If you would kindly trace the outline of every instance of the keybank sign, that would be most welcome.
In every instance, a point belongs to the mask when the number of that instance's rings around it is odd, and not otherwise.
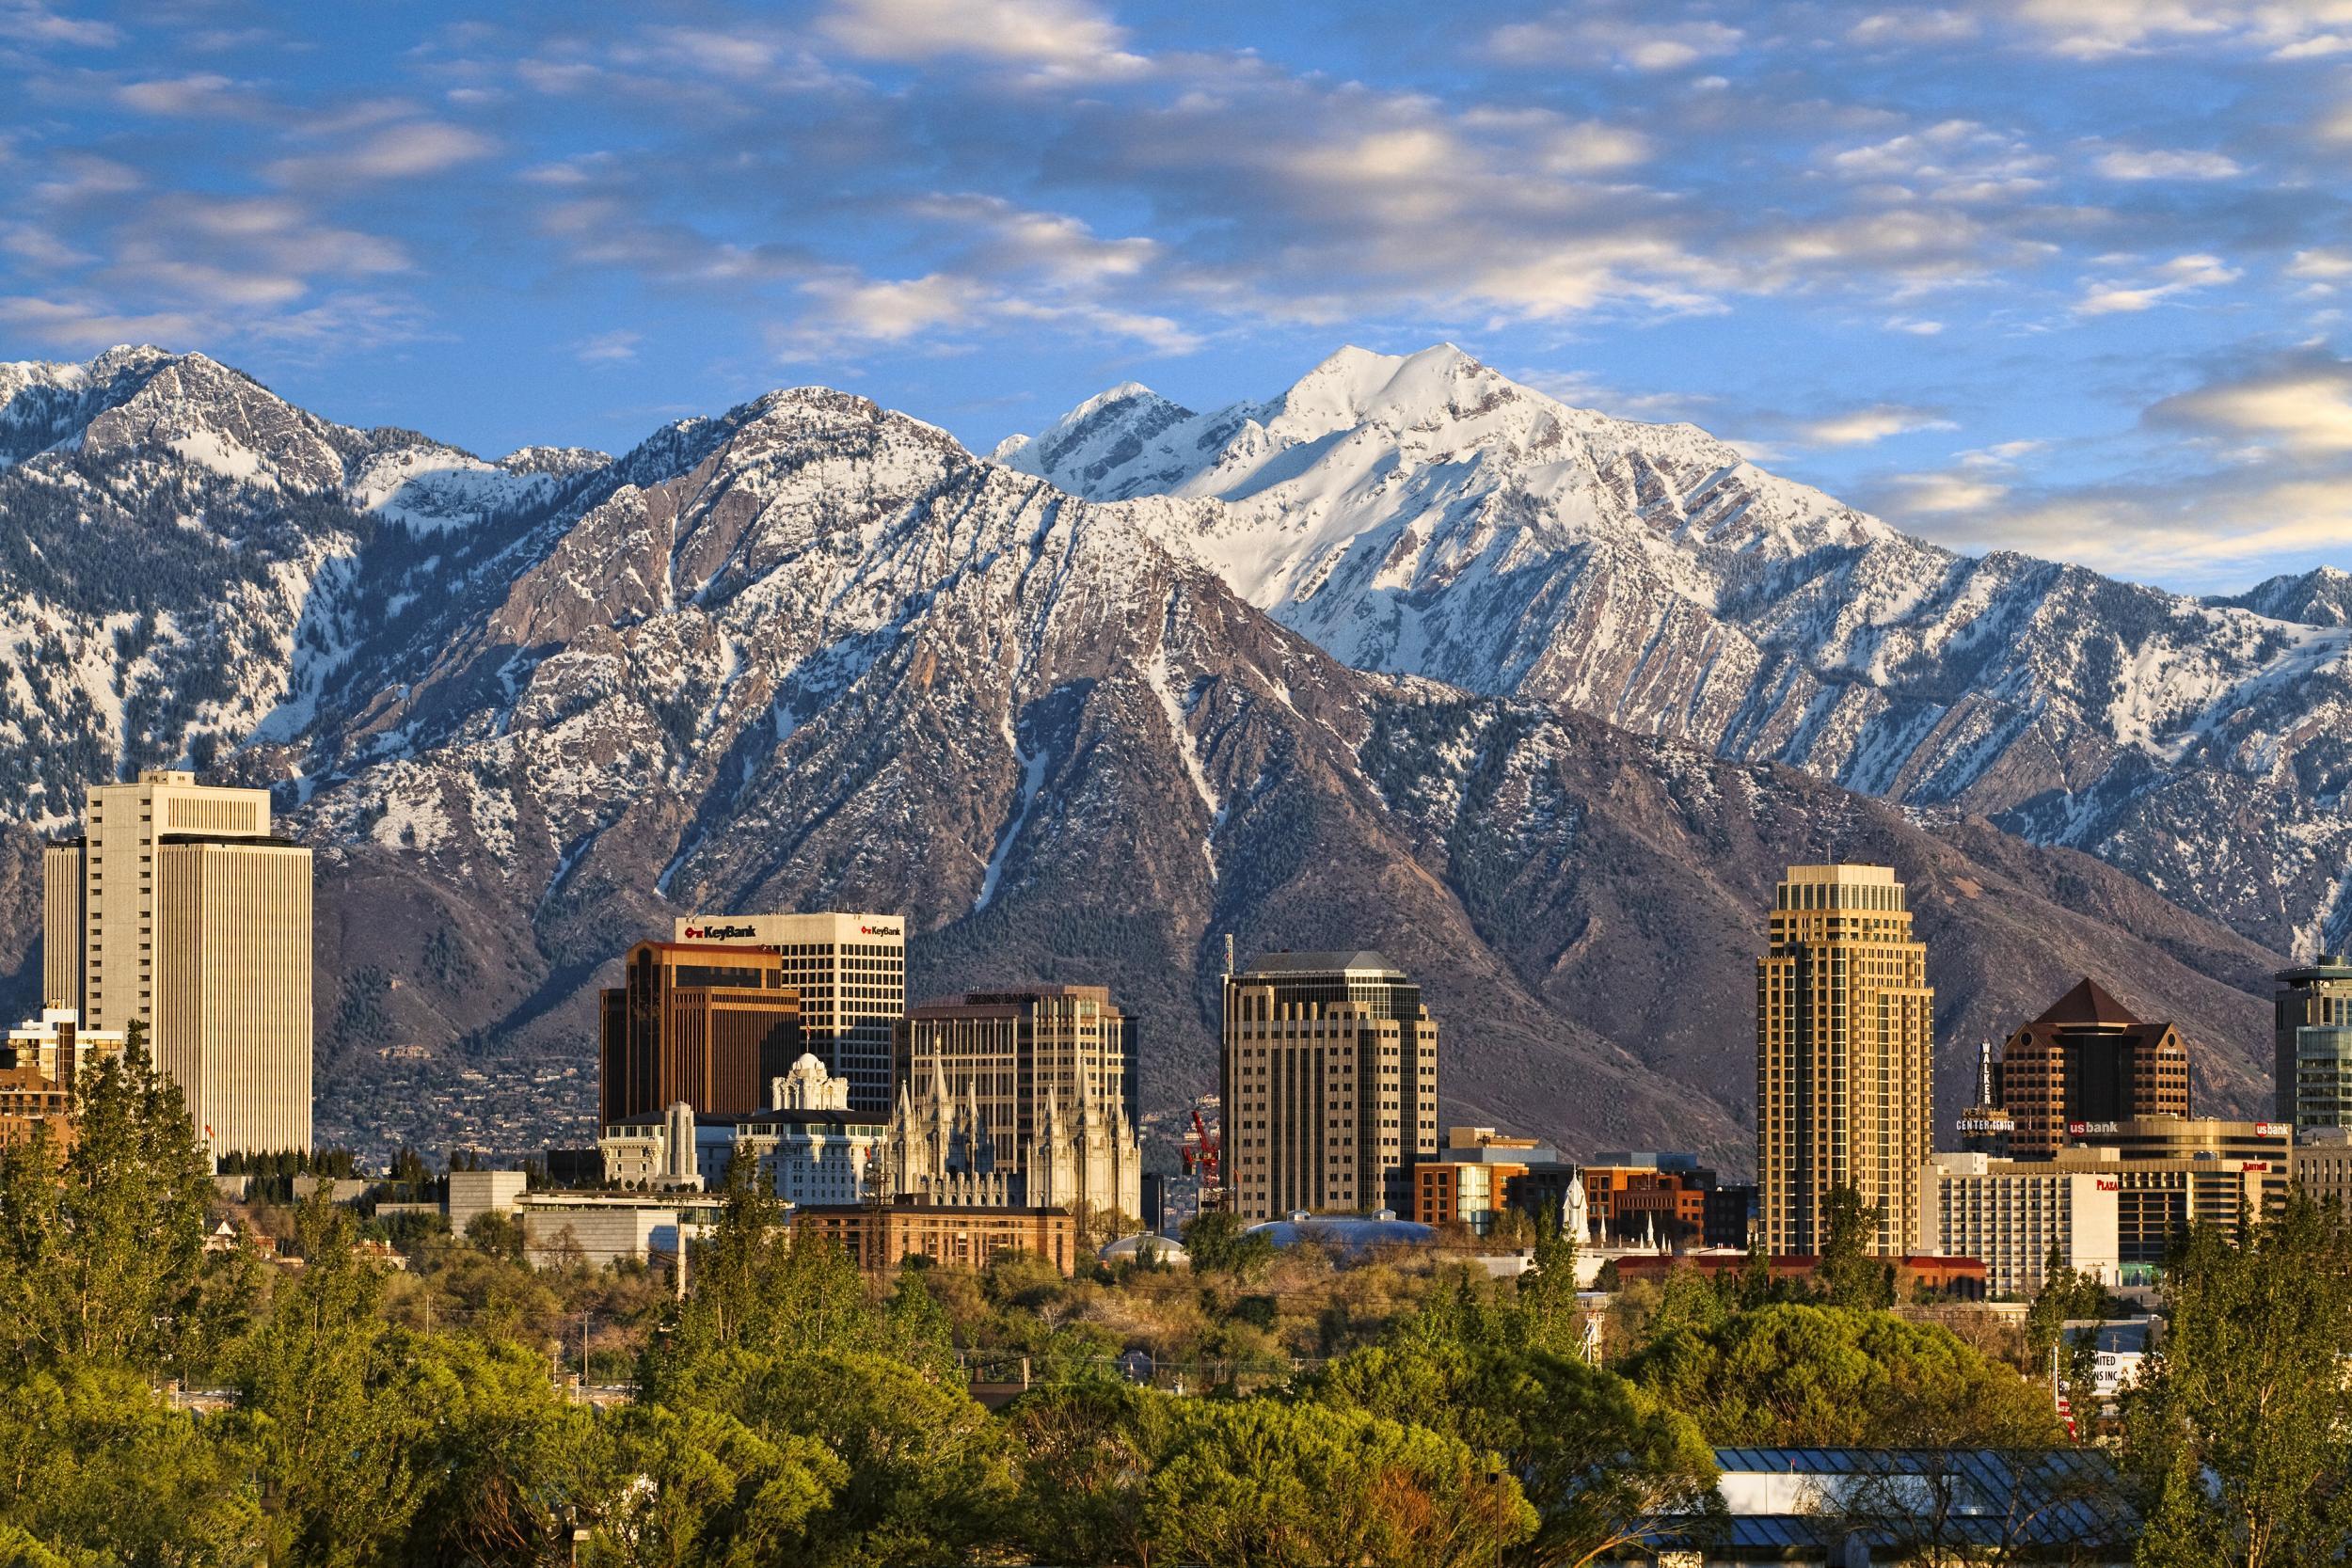
[[[755,928],[747,925],[723,925],[698,927],[687,927],[683,934],[686,940],[722,941],[753,938],[755,934]]]

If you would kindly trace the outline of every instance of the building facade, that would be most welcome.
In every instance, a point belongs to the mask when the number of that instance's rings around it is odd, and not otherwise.
[[[1134,1023],[1100,986],[1049,985],[958,994],[914,1006],[898,1027],[894,1073],[909,1134],[936,1132],[942,1108],[964,1118],[965,1132],[984,1139],[990,1148],[966,1149],[961,1169],[985,1169],[1005,1180],[1015,1202],[1035,1206],[1081,1206],[1139,1217],[1142,1209],[1136,1035]],[[918,1162],[897,1167],[916,1181],[898,1190],[913,1193],[948,1166]]]
[[[874,1195],[885,1126],[866,1114],[840,1109],[774,1109],[751,1115],[697,1113],[681,1101],[659,1116],[625,1118],[603,1126],[598,1142],[607,1181],[653,1190],[716,1191],[724,1185],[730,1163],[739,1158],[754,1159],[769,1190],[788,1203],[844,1204],[863,1202]]]
[[[83,835],[44,848],[44,988],[53,1006],[73,1010],[89,1029],[116,1034],[142,1027],[155,1063],[182,1090],[193,1120],[215,1154],[309,1149],[312,1124],[312,863],[310,850],[272,835],[268,792],[200,785],[189,772],[151,768],[131,784],[93,786],[87,795]]]
[[[690,942],[641,942],[625,958],[624,985],[601,991],[600,1119],[607,1124],[662,1112],[680,1101],[698,1111],[740,1115],[762,1109],[775,1079],[787,1075],[801,1053],[799,993],[786,981],[784,960],[774,949]]]
[[[880,1160],[884,1192],[906,1200],[950,1207],[1063,1208],[1096,1215],[1117,1214],[1137,1224],[1143,1206],[1140,1144],[1122,1103],[1098,1099],[1080,1073],[1075,1104],[1065,1107],[1052,1084],[1029,1133],[1002,1157],[1003,1138],[992,1123],[975,1075],[966,1075],[961,1097],[950,1091],[947,1069],[934,1060],[929,1094],[918,1097],[905,1086],[883,1136]]]
[[[1793,865],[1776,890],[1767,954],[1757,961],[1757,1121],[1758,1217],[1767,1249],[1775,1253],[1816,1254],[1824,1241],[1828,1199],[1839,1188],[1851,1188],[1883,1213],[1875,1250],[1885,1257],[1905,1253],[1917,1211],[1918,1186],[1931,1146],[1933,990],[1926,983],[1924,944],[1914,940],[1906,890],[1889,867],[1857,864]]]
[[[1445,1143],[1433,1159],[1413,1168],[1415,1199],[1410,1214],[1417,1223],[1434,1227],[1458,1222],[1481,1237],[1491,1232],[1497,1217],[1509,1209],[1512,1185],[1536,1168],[1559,1164],[1557,1149],[1540,1140],[1504,1135],[1490,1127],[1458,1126],[1447,1129]]]
[[[2191,1112],[2188,1054],[2177,1031],[2168,1022],[2142,1022],[2094,980],[2085,977],[2037,1018],[2010,1035],[1997,1063],[1996,1101],[2010,1117],[2009,1153],[2017,1159],[2051,1156],[2065,1142],[2070,1123],[2113,1123],[2157,1117],[2186,1117]]]
[[[1077,1227],[1069,1211],[1050,1208],[943,1208],[911,1201],[842,1206],[807,1205],[794,1209],[791,1218],[795,1242],[813,1236],[838,1245],[862,1271],[880,1274],[895,1271],[910,1257],[922,1257],[942,1267],[976,1273],[1008,1253],[1029,1253],[1051,1262],[1065,1277],[1075,1272]]]
[[[2284,1123],[2231,1121],[2212,1118],[2148,1118],[2113,1124],[2076,1124],[2067,1144],[2046,1163],[2046,1168],[2112,1177],[2118,1183],[2118,1247],[2128,1283],[2137,1283],[2162,1265],[2173,1241],[2195,1220],[2235,1232],[2242,1214],[2260,1218],[2284,1202],[2293,1179],[2291,1131]]]
[[[2312,964],[2279,973],[2274,996],[2274,1056],[2275,1118],[2299,1128],[2352,1127],[2352,957],[2330,953]]]
[[[1916,1245],[1920,1253],[1978,1258],[1987,1266],[1989,1292],[1996,1299],[2026,1300],[2041,1289],[2053,1251],[2069,1267],[2112,1287],[2122,1284],[2120,1222],[2121,1173],[2079,1168],[2059,1169],[2045,1162],[1996,1159],[1979,1152],[1935,1154],[1921,1185]]]
[[[0,1148],[29,1142],[45,1127],[56,1149],[70,1148],[74,1135],[72,1117],[82,1074],[104,1056],[120,1054],[127,1041],[120,1032],[84,1030],[72,1008],[49,1007],[37,1018],[9,1030],[0,1053]]]
[[[1268,953],[1225,981],[1221,1060],[1224,1179],[1230,1206],[1244,1219],[1265,1222],[1296,1211],[1410,1213],[1414,1208],[1414,1166],[1437,1154],[1438,1078],[1438,1026],[1421,1001],[1420,988],[1377,952]]]
[[[1699,1166],[1695,1154],[1645,1151],[1604,1151],[1581,1169],[1597,1242],[1629,1244],[1648,1241],[1677,1245],[1701,1240],[1707,1232],[1708,1196],[1717,1184],[1714,1171]]]
[[[678,941],[773,947],[783,961],[783,982],[799,992],[803,1046],[850,1085],[850,1109],[886,1115],[893,1101],[892,1059],[896,1024],[906,1009],[905,919],[891,913],[819,912],[738,915],[694,914],[675,920],[673,938]]]

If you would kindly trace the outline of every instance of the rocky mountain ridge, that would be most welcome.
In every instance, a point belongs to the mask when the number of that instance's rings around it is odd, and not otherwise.
[[[1728,758],[1778,760],[1905,807],[1981,814],[2035,841],[2086,850],[2267,945],[2307,953],[2352,934],[2352,823],[2342,808],[2352,771],[2352,637],[2344,574],[2326,568],[2206,602],[2011,553],[1967,558],[1903,534],[1810,488],[1770,475],[1695,426],[1643,424],[1562,404],[1443,344],[1406,357],[1343,349],[1278,397],[1196,415],[1131,382],[1089,401],[1037,436],[1001,444],[999,460],[1096,499],[1178,497],[1215,508],[1138,515],[1264,610],[1352,665],[1565,705],[1638,732],[1682,738]]]
[[[2078,854],[2030,846],[1964,815],[1895,809],[1792,770],[1625,732],[1560,705],[1351,667],[1253,608],[1187,543],[1232,526],[1232,502],[1182,495],[1095,503],[850,394],[803,388],[660,430],[629,452],[484,461],[405,431],[356,431],[308,416],[200,356],[20,384],[92,399],[81,420],[0,471],[0,610],[27,630],[1,646],[0,766],[29,781],[0,868],[0,916],[28,956],[38,928],[33,833],[72,816],[83,780],[181,758],[278,791],[291,829],[319,847],[323,1128],[371,1147],[456,1142],[467,1105],[530,1100],[546,1113],[464,1134],[515,1148],[582,1133],[593,1087],[593,990],[627,944],[684,908],[882,907],[909,911],[918,991],[1030,978],[1106,980],[1143,1016],[1149,1097],[1163,1105],[1212,1085],[1215,973],[1228,930],[1243,946],[1380,945],[1423,978],[1445,1030],[1452,1115],[1545,1132],[1578,1148],[1664,1141],[1744,1165],[1751,967],[1772,879],[1790,860],[1881,857],[1912,878],[1937,969],[1951,1109],[1964,1094],[1974,1047],[2089,972],[2200,1041],[2200,1093],[2230,1107],[2257,1101],[2265,974],[2280,957]],[[433,1111],[414,1085],[473,1085]]]

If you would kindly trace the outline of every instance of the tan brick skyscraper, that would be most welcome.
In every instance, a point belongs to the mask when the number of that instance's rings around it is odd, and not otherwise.
[[[1887,866],[1836,864],[1791,867],[1776,891],[1768,952],[1757,963],[1757,1156],[1760,1217],[1766,1244],[1772,1253],[1815,1254],[1821,1248],[1828,1195],[1845,1185],[1884,1211],[1876,1251],[1894,1257],[1912,1250],[1919,1185],[1931,1145],[1933,990],[1925,983],[1925,945],[1913,940],[1905,890]]]

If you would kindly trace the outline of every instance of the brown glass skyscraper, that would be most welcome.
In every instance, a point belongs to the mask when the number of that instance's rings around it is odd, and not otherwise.
[[[772,1079],[787,1074],[800,1052],[799,992],[783,983],[783,958],[771,949],[693,942],[644,942],[628,951],[623,986],[601,992],[600,1119],[606,1123],[661,1111],[682,1100],[699,1112],[752,1112],[767,1107]]]
[[[1277,1219],[1295,1210],[1414,1212],[1415,1164],[1437,1155],[1438,1027],[1421,1002],[1420,988],[1376,952],[1270,953],[1226,980],[1221,1063],[1225,1179],[1231,1207],[1245,1220]]]
[[[2116,1123],[2157,1117],[2186,1117],[2190,1113],[2189,1064],[2185,1046],[2170,1023],[2143,1022],[2095,982],[2086,977],[2041,1015],[2009,1037],[1999,1066],[1998,1096],[2013,1123],[2009,1150],[2016,1158],[2054,1156],[2074,1125],[2111,1130]]]
[[[1933,990],[1925,982],[1925,946],[1913,939],[1905,890],[1889,867],[1855,864],[1791,866],[1776,892],[1768,953],[1757,961],[1757,1148],[1759,1216],[1766,1246],[1772,1253],[1817,1254],[1825,1240],[1826,1201],[1839,1188],[1851,1188],[1883,1213],[1875,1251],[1891,1256],[1909,1252],[1921,1177],[1931,1145],[1931,1053]]]

